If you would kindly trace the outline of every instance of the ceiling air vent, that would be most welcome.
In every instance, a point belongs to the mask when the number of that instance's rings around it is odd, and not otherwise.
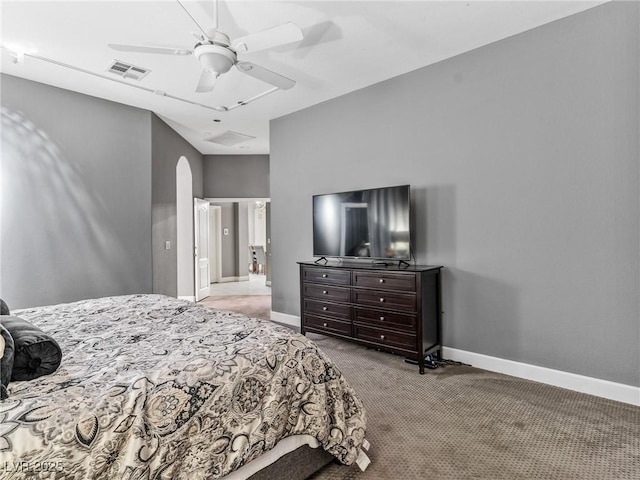
[[[223,145],[227,146],[231,146],[236,145],[240,143],[254,139],[256,137],[248,135],[235,132],[231,131],[224,132],[224,133],[209,137],[205,139],[206,141]]]
[[[140,67],[134,66],[118,60],[114,60],[113,64],[106,70],[109,72],[118,75],[122,77],[136,80],[140,80],[146,76],[151,70]]]

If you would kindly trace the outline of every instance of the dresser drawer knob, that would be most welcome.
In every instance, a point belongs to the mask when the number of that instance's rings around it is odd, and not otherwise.
[[[327,311],[328,309],[328,307],[326,306],[324,306],[322,307],[323,311]]]
[[[380,297],[379,300],[380,302],[384,302],[386,300],[382,297]]]
[[[326,274],[322,274],[322,278],[326,278],[329,276]]]
[[[324,324],[323,322],[323,326],[326,327],[329,325],[325,322]]]
[[[385,335],[380,335],[380,337],[383,341],[385,339]]]
[[[379,319],[380,321],[384,321],[385,319],[385,317],[384,316],[380,316]]]
[[[324,294],[328,294],[328,291],[327,290],[323,290],[322,294],[323,293]]]
[[[380,278],[382,279],[379,279],[379,283],[384,283],[384,279]]]

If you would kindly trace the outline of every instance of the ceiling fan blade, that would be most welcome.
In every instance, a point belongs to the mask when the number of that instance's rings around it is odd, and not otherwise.
[[[265,68],[249,62],[238,62],[235,67],[243,73],[279,88],[285,90],[292,88],[296,83],[295,81]]]
[[[214,88],[218,75],[213,73],[206,70],[202,70],[197,86],[195,91],[199,93],[211,92]]]
[[[231,44],[231,48],[237,51],[253,52],[267,49],[286,44],[302,40],[304,37],[302,30],[294,23],[289,22],[259,32],[235,39]]]
[[[192,50],[179,47],[161,47],[133,45],[121,44],[113,44],[111,43],[107,45],[114,50],[129,52],[158,54],[175,55],[188,55],[192,54]]]

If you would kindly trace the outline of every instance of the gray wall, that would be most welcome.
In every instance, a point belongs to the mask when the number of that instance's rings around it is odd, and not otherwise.
[[[269,198],[269,155],[204,155],[204,198]]]
[[[276,120],[271,122],[272,273],[273,311],[299,315],[298,261],[312,258],[311,195],[319,193],[410,183],[415,220],[414,243],[418,264],[444,264],[444,345],[460,349],[636,386],[640,386],[640,319],[639,157],[640,64],[639,5],[635,2],[613,2]]]
[[[191,168],[194,197],[203,198],[203,158],[201,154],[169,126],[156,116],[152,115],[151,126],[151,138],[153,169],[152,182],[153,261],[153,292],[177,297],[177,280],[178,276],[177,263],[176,175],[176,166],[180,157],[184,156],[188,161]],[[193,292],[194,278],[194,268],[184,270],[184,278],[180,285],[191,285],[190,291]],[[171,248],[166,251],[165,246],[166,241],[171,241]]]
[[[150,141],[151,125],[149,112],[2,74],[1,81],[2,124],[1,167],[2,175],[0,245],[0,294],[12,309],[58,303],[109,295],[152,292],[151,233],[151,145]]]

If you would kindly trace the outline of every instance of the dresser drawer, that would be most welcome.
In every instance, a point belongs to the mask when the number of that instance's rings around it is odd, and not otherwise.
[[[408,333],[396,332],[390,331],[383,328],[378,328],[354,324],[353,328],[355,337],[359,339],[384,345],[415,351],[417,347],[416,342],[416,336]]]
[[[351,272],[348,270],[335,269],[318,267],[303,267],[303,281],[317,283],[335,285],[343,285],[348,286],[351,282]]]
[[[403,274],[380,272],[369,272],[353,271],[353,285],[358,287],[377,288],[388,290],[393,290],[411,293],[416,292],[416,277],[412,274]]]
[[[329,302],[325,302],[320,300],[304,299],[304,313],[316,314],[325,316],[329,316],[333,318],[342,319],[349,322],[351,318],[351,308],[349,305],[345,305]]]
[[[303,292],[305,297],[349,303],[351,295],[351,290],[347,287],[341,287],[325,285],[321,285],[309,283],[305,283],[303,287]]]
[[[366,309],[355,307],[353,321],[383,328],[394,328],[415,333],[416,329],[417,321],[416,315],[392,313],[381,310]]]
[[[351,336],[351,323],[337,320],[320,317],[314,315],[304,314],[304,323],[306,328],[320,330],[347,336]]]
[[[375,290],[353,289],[353,302],[358,306],[373,306],[407,312],[416,312],[416,294],[404,294],[380,290],[374,291]]]

